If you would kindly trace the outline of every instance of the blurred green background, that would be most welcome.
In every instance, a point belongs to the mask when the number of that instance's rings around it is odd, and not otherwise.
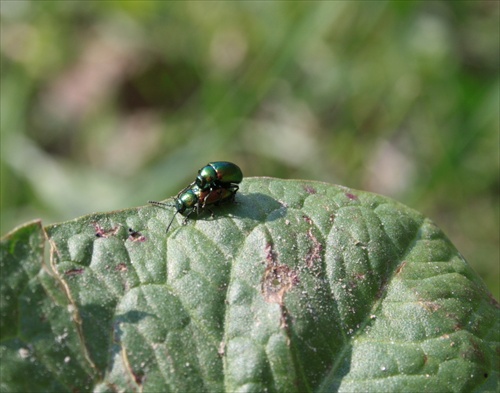
[[[246,175],[319,180],[384,194],[400,201],[434,219],[487,284],[496,298],[500,299],[499,238],[499,1],[363,1],[299,2],[35,1],[1,1],[1,234],[26,221],[41,217],[46,225],[93,212],[120,209],[170,197],[192,180],[198,169],[213,159],[238,162]]]

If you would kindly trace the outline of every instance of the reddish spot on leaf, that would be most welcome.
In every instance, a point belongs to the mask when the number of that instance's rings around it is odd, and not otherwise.
[[[266,269],[263,276],[262,283],[262,293],[266,302],[271,303],[276,303],[282,306],[285,294],[294,286],[298,284],[299,280],[297,272],[286,265],[278,263],[276,255],[272,248],[272,244],[268,243],[266,246]]]
[[[481,346],[475,338],[468,338],[468,344],[461,353],[461,357],[468,360],[473,361],[477,361],[478,364],[485,364],[486,360],[486,356]]]
[[[358,197],[355,195],[351,193],[347,193],[345,194],[349,199],[354,200],[358,200]]]
[[[75,269],[71,269],[65,272],[64,274],[68,276],[79,275],[83,273],[84,271],[84,269],[82,268],[73,268]]]
[[[142,385],[144,380],[145,376],[143,372],[144,371],[136,372],[133,371],[132,374],[136,383],[139,385]]]
[[[307,185],[308,186],[304,186],[304,189],[307,193],[312,195],[317,193],[316,189],[314,187]]]
[[[128,270],[128,268],[126,264],[125,263],[121,263],[119,264],[115,267],[116,272],[117,271],[124,272]]]
[[[135,231],[131,228],[128,229],[129,235],[128,239],[131,241],[136,242],[143,242],[147,240],[147,238],[139,232],[137,231]]]
[[[437,303],[428,301],[421,301],[420,304],[423,308],[430,312],[435,312],[441,308],[441,305]]]
[[[99,223],[95,222],[91,224],[93,225],[95,229],[96,234],[95,232],[96,237],[103,238],[108,238],[108,237],[116,235],[119,229],[119,226],[114,227],[108,230],[105,230]]]
[[[403,261],[396,269],[395,273],[398,275],[400,274],[406,265],[408,263],[405,261]]]
[[[299,281],[297,273],[295,270],[291,269],[286,265],[269,266],[266,270],[263,278],[262,289],[265,301],[271,303],[275,303],[283,305],[284,296],[293,286],[297,285]]]
[[[266,261],[267,263],[271,262],[272,264],[273,260],[273,254],[272,245],[271,243],[267,243],[265,248],[266,256]]]
[[[306,263],[307,267],[311,269],[312,268],[316,265],[316,263],[321,261],[322,245],[317,239],[312,232],[311,228],[310,227],[307,233],[308,238],[312,241],[312,244],[309,249],[307,254],[306,255]]]

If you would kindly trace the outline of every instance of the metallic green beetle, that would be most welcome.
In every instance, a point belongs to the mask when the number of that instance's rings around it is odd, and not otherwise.
[[[234,163],[223,161],[218,161],[209,163],[198,171],[198,175],[194,182],[189,187],[196,185],[202,190],[208,189],[213,190],[220,187],[233,189],[235,193],[240,188],[236,185],[242,181],[243,177],[241,169]]]
[[[190,215],[195,212],[198,214],[205,209],[209,210],[213,214],[208,205],[218,205],[218,204],[234,200],[237,189],[220,187],[210,190],[202,190],[196,185],[181,191],[174,199],[174,204],[170,204],[156,201],[147,201],[151,204],[162,207],[176,207],[176,212],[167,227],[166,231],[167,233],[176,215],[179,213],[186,215],[183,224],[186,224]]]

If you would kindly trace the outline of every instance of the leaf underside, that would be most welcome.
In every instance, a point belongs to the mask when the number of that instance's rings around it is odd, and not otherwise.
[[[499,391],[500,311],[497,303],[448,239],[428,218],[383,196],[316,182],[248,177],[242,183],[235,202],[213,207],[214,217],[207,211],[182,225],[184,218],[179,214],[167,235],[165,229],[176,210],[149,206],[89,216],[43,228],[38,221],[14,230],[2,240],[1,254],[0,351],[1,391],[110,391],[178,392],[257,391],[285,392],[340,391]],[[45,239],[49,239],[48,256],[44,254]]]

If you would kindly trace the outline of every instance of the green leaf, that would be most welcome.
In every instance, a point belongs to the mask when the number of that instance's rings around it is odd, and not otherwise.
[[[8,234],[2,241],[1,362],[1,391],[176,391],[181,392],[248,391],[305,392],[312,391],[498,391],[500,356],[500,309],[483,284],[442,232],[429,220],[413,210],[382,196],[317,182],[251,178],[242,183],[235,203],[214,207],[214,218],[206,212],[182,225],[184,218],[178,214],[168,234],[164,232],[176,209],[151,206],[83,217],[43,229],[37,221]],[[44,262],[44,235],[50,243],[50,259]]]

